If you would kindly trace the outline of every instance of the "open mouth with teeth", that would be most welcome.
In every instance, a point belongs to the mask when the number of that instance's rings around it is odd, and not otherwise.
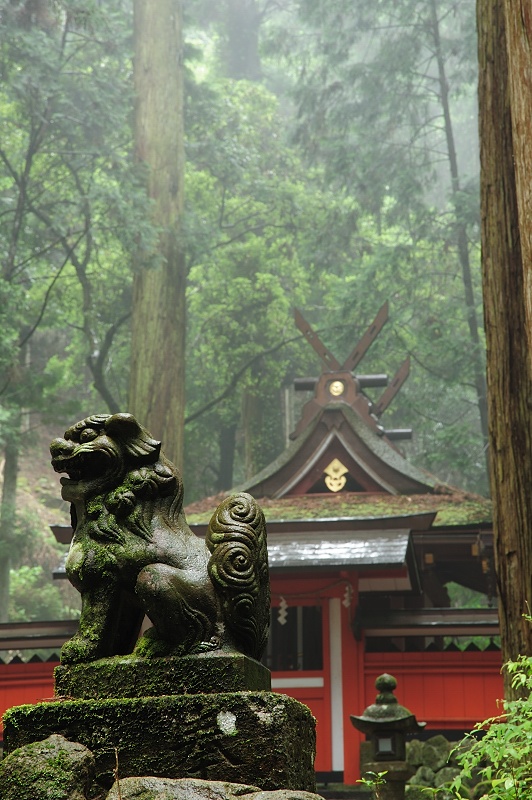
[[[86,452],[80,452],[67,456],[57,456],[52,459],[52,465],[54,470],[58,473],[66,473],[59,481],[63,486],[82,481],[92,480],[100,475],[107,459],[106,454],[102,451],[97,451],[94,450]]]

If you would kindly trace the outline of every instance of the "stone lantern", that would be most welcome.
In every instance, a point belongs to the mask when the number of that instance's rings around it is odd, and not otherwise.
[[[418,723],[414,715],[407,709],[399,704],[393,692],[397,685],[397,681],[392,675],[384,674],[377,678],[375,685],[379,692],[374,703],[366,708],[361,717],[352,715],[350,719],[355,728],[365,734],[370,744],[370,759],[365,765],[365,772],[377,773],[385,773],[385,783],[379,788],[381,800],[404,800],[406,780],[414,773],[406,763],[406,734],[421,731],[427,723]]]

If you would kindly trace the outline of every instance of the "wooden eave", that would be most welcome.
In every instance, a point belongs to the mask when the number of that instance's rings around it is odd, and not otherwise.
[[[315,533],[346,531],[347,530],[355,532],[367,530],[374,530],[385,531],[392,530],[427,531],[431,527],[436,515],[433,511],[419,514],[406,514],[384,517],[349,516],[325,517],[307,517],[282,519],[270,517],[266,512],[267,527],[269,535],[310,532]],[[208,519],[202,521],[189,519],[189,524],[192,530],[199,536],[205,536],[207,531]]]
[[[60,620],[56,621],[36,621],[17,623],[1,623],[0,628],[0,650],[27,649],[54,649],[59,648],[76,633],[79,627],[79,620]]]
[[[431,636],[496,636],[500,633],[497,607],[492,608],[431,608],[400,610],[392,609],[385,612],[371,613],[367,611],[359,614],[353,625],[355,637],[360,640],[362,631],[366,637]]]
[[[496,596],[496,579],[495,574],[492,529],[487,524],[478,526],[445,527],[413,532],[413,542],[417,562],[424,573],[434,575],[442,585],[453,581],[479,592]]]

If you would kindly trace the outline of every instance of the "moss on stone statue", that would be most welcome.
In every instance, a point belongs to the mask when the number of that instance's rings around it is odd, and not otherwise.
[[[53,702],[13,708],[4,715],[4,739],[6,752],[57,732],[69,739],[85,745],[95,756],[97,781],[108,788],[112,783],[116,748],[118,752],[121,776],[150,775],[175,778],[188,777],[252,784],[266,790],[285,789],[315,791],[314,761],[315,743],[315,724],[309,709],[294,699],[271,692],[241,692],[235,693]]]
[[[270,672],[264,665],[240,653],[222,653],[218,652],[172,658],[140,659],[133,657],[117,657],[102,659],[88,664],[58,666],[55,671],[55,691],[58,696],[80,699],[96,699],[130,697],[150,697],[164,695],[250,691],[268,691],[271,687]]]

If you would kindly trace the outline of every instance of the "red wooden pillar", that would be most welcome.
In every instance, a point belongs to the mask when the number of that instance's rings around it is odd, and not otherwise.
[[[341,643],[342,701],[343,733],[342,737],[344,784],[354,784],[360,777],[360,766],[359,762],[361,734],[355,730],[350,721],[350,714],[360,714],[365,707],[364,702],[364,650],[363,641],[356,641],[352,628],[352,620],[358,604],[358,577],[356,573],[350,572],[347,577],[349,584],[352,588],[351,605],[341,604]]]

